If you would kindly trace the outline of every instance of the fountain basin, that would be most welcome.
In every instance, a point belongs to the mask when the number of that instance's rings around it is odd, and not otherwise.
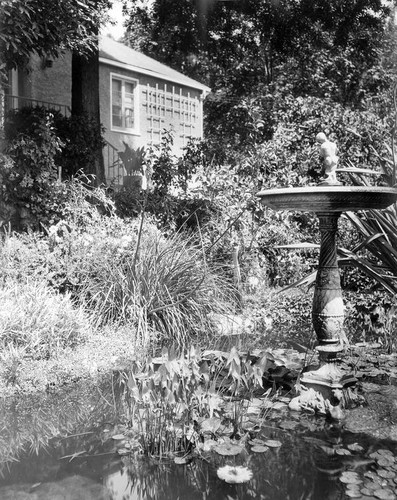
[[[264,190],[257,194],[262,204],[276,210],[292,210],[308,212],[334,212],[355,211],[373,209],[385,209],[397,200],[397,189],[389,187],[355,186],[310,186],[308,187],[299,187]]]

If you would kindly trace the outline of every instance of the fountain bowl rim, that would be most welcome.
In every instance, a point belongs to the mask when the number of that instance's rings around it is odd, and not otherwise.
[[[317,186],[294,187],[284,188],[276,188],[260,191],[257,195],[263,205],[267,206],[275,210],[299,210],[309,212],[336,212],[353,211],[375,209],[382,209],[386,208],[397,201],[397,189],[393,187],[375,186],[335,186],[319,185]]]

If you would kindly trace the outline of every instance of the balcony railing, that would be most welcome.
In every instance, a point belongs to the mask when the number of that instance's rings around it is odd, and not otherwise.
[[[15,109],[19,109],[27,107],[45,107],[43,108],[59,111],[62,115],[67,116],[71,116],[71,109],[69,105],[28,98],[19,96],[3,94],[0,95],[1,100],[0,105],[0,123],[3,127],[6,113],[10,110]]]

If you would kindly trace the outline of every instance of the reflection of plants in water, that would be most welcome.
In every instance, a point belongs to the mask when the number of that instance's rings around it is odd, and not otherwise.
[[[123,486],[124,498],[138,498],[148,500],[162,500],[170,498],[187,498],[191,500],[251,499],[276,500],[306,500],[322,498],[331,498],[331,492],[335,493],[335,484],[332,478],[318,472],[312,457],[313,445],[304,441],[299,436],[284,432],[280,437],[278,429],[273,429],[270,436],[281,439],[283,443],[280,448],[269,450],[265,453],[253,453],[248,455],[247,451],[235,457],[223,457],[213,452],[206,454],[204,459],[196,459],[187,465],[181,466],[165,460],[161,462],[146,458],[125,459],[121,475],[126,476]],[[248,468],[254,473],[249,482],[243,484],[229,485],[217,477],[217,470],[225,465]],[[113,484],[117,490],[117,480]]]
[[[56,445],[57,450],[61,456],[76,451],[70,448],[77,445],[69,439],[64,439],[68,433],[85,433],[91,427],[113,417],[113,409],[98,391],[94,391],[91,387],[81,385],[67,389],[61,393],[49,396],[45,395],[11,399],[4,402],[0,407],[0,420],[3,424],[0,428],[0,476],[8,470],[9,465],[18,460],[24,453],[37,454],[48,446],[50,440],[55,437],[60,438]],[[110,392],[109,383],[105,382],[102,387],[103,392]]]
[[[260,358],[254,358],[247,355],[243,356],[233,347],[229,354],[218,351],[207,351],[204,356],[192,347],[186,355],[177,356],[174,350],[164,349],[161,360],[150,360],[143,365],[138,365],[125,376],[126,397],[129,404],[129,420],[135,431],[139,433],[142,449],[147,454],[162,457],[170,453],[190,451],[202,437],[204,433],[214,436],[226,431],[234,437],[238,437],[244,420],[242,413],[247,406],[241,401],[251,399],[257,389],[264,393],[263,384],[264,371],[271,365],[270,358],[267,353]],[[226,406],[223,395],[235,400],[230,412],[230,405]]]

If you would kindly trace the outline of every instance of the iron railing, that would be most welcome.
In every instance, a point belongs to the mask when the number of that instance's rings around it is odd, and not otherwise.
[[[19,109],[27,107],[44,107],[44,108],[58,111],[64,116],[71,116],[71,109],[69,105],[51,102],[41,100],[18,96],[4,94],[3,97],[4,101],[3,108],[5,113],[12,109]]]
[[[116,189],[120,189],[123,184],[123,178],[126,173],[122,162],[119,156],[117,148],[107,141],[106,142],[103,152],[105,170],[106,184]]]
[[[69,106],[64,104],[50,102],[34,99],[0,93],[0,129],[4,129],[4,123],[7,112],[12,109],[20,109],[26,107],[44,107],[44,108],[58,111],[63,115],[67,117],[71,115],[71,110]],[[123,185],[123,178],[126,173],[116,147],[106,141],[106,143],[103,149],[104,164],[105,168],[106,184],[117,190]]]

